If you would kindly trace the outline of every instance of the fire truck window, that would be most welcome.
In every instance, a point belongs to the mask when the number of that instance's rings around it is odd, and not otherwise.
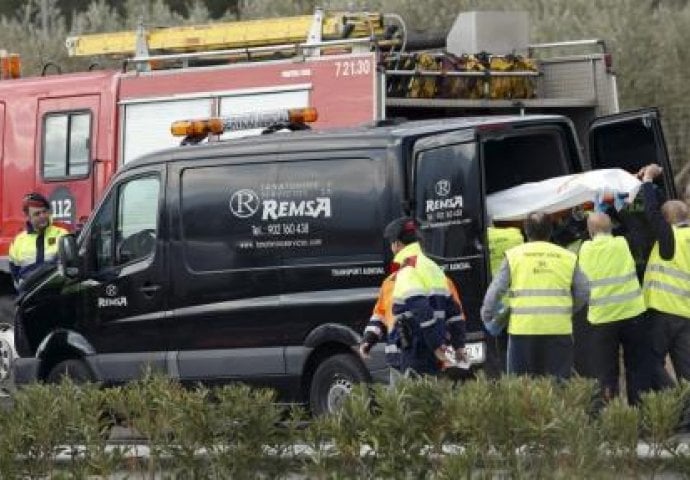
[[[157,223],[159,203],[159,180],[156,176],[132,180],[119,188],[116,239],[116,264],[120,265],[142,259],[152,254],[155,250],[157,234]]]
[[[91,119],[90,113],[82,112],[78,113],[70,113],[52,114],[45,117],[44,124],[43,155],[43,177],[47,179],[58,179],[67,177],[87,175],[89,170]]]
[[[211,98],[200,98],[186,100],[156,101],[124,105],[124,113],[121,118],[123,133],[121,154],[121,161],[125,164],[141,156],[164,148],[175,147],[179,146],[181,139],[170,134],[170,126],[173,121],[191,118],[205,118],[213,114]]]
[[[88,173],[89,153],[90,119],[90,115],[86,114],[80,114],[70,116],[71,122],[69,144],[69,152],[68,175],[84,175]]]
[[[45,121],[44,140],[43,171],[44,178],[57,178],[66,176],[67,142],[68,120],[68,116],[64,115],[47,117]]]

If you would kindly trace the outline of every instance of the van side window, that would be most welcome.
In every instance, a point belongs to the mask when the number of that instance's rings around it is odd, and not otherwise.
[[[117,242],[116,253],[116,264],[120,265],[145,258],[154,252],[156,246],[159,190],[159,180],[156,176],[132,180],[121,186],[118,192],[117,224],[116,235]]]
[[[188,168],[183,171],[181,181],[182,232],[185,261],[190,271],[205,272],[274,267],[284,264],[297,265],[352,262],[356,255],[361,260],[380,260],[382,246],[381,234],[383,222],[383,163],[369,158],[304,160]]]
[[[614,168],[622,168],[634,174],[641,168],[646,165],[659,162],[656,146],[654,129],[642,119],[635,118],[628,121],[608,125],[604,128],[595,129],[591,138],[591,148],[596,159],[596,165],[592,166],[597,169]]]
[[[535,182],[570,173],[564,149],[564,140],[561,132],[556,128],[548,128],[530,133],[522,132],[518,135],[495,138],[487,138],[482,143],[486,183],[485,192],[489,194],[529,182]]]
[[[224,271],[278,265],[280,260],[270,248],[266,248],[268,242],[280,240],[280,232],[269,229],[263,208],[264,193],[261,186],[277,184],[276,165],[268,162],[247,164],[188,168],[181,173],[181,191],[182,231],[184,260],[189,270],[199,272]]]
[[[42,171],[44,179],[57,179],[61,178],[87,175],[89,171],[91,124],[91,114],[87,112],[70,112],[66,113],[51,114],[44,117],[43,142],[43,158]]]
[[[481,203],[478,162],[475,142],[442,146],[422,151],[417,155],[414,174],[415,214],[421,227],[422,239],[425,251],[435,258],[456,258],[476,254],[476,246],[481,239],[480,221],[483,210]]]
[[[159,203],[159,177],[141,177],[122,183],[112,191],[102,204],[91,225],[88,240],[88,267],[90,271],[96,272],[144,258],[152,254],[155,248],[157,235],[157,222]]]
[[[111,193],[103,202],[99,211],[92,223],[90,231],[89,260],[89,269],[92,271],[100,271],[113,265],[113,253],[112,249],[113,245],[112,239],[113,227],[113,203],[114,193]]]
[[[268,198],[279,204],[278,215],[268,224],[281,229],[284,246],[277,245],[273,250],[281,255],[287,265],[303,265],[349,263],[360,261],[380,261],[382,250],[382,232],[384,223],[384,162],[369,158],[334,159],[298,161],[279,164],[278,186],[294,193],[287,195],[279,190],[268,192]]]

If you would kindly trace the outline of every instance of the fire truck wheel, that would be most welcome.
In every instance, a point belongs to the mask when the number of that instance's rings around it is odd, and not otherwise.
[[[360,360],[352,354],[338,354],[328,358],[318,366],[312,379],[309,398],[311,413],[316,416],[337,411],[350,393],[355,384],[369,381],[369,374]]]
[[[46,378],[47,383],[55,384],[59,383],[64,379],[69,379],[76,384],[80,384],[92,382],[95,380],[93,375],[90,369],[83,361],[75,359],[70,359],[60,362],[51,369]]]

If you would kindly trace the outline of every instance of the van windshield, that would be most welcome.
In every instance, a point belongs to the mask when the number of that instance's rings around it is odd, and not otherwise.
[[[523,183],[540,181],[552,177],[572,173],[569,169],[562,132],[557,127],[535,129],[532,134],[520,129],[519,134],[484,138],[482,142],[482,151],[486,184],[485,189],[487,194],[510,188]]]

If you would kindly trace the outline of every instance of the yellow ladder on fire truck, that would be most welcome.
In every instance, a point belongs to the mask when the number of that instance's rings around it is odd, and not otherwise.
[[[193,52],[227,49],[260,47],[285,44],[314,43],[323,41],[356,38],[382,38],[385,34],[383,14],[367,12],[359,13],[336,12],[326,13],[318,8],[314,15],[308,15],[289,17],[218,23],[202,25],[158,28],[146,32],[142,24],[137,31],[118,32],[72,36],[67,39],[66,44],[70,56],[114,55],[121,56],[147,56],[149,52],[168,53]]]

